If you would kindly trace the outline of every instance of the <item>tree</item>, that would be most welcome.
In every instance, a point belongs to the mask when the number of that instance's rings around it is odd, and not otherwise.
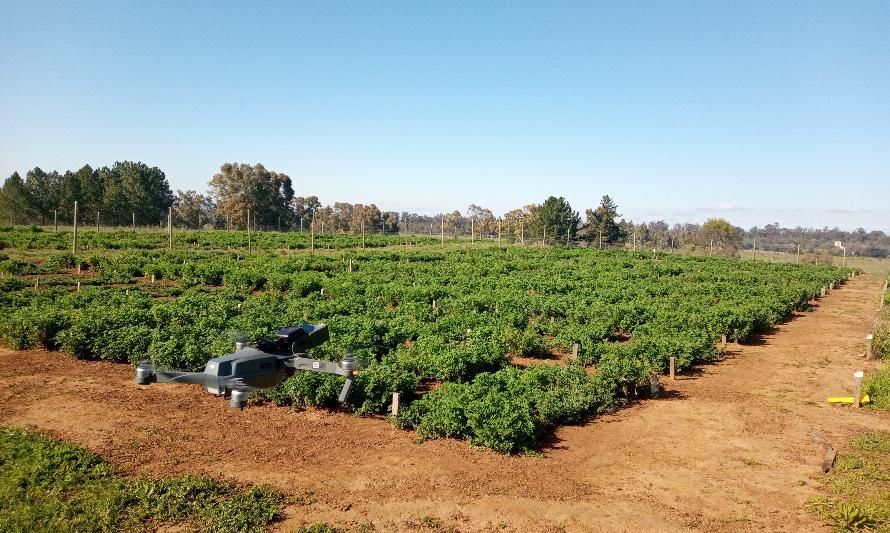
[[[209,182],[209,195],[214,202],[221,216],[237,221],[247,222],[248,209],[254,223],[268,227],[277,225],[280,216],[283,223],[291,224],[294,219],[292,204],[294,197],[291,179],[286,175],[267,170],[262,164],[253,165],[234,163],[225,163]]]
[[[398,212],[390,211],[386,211],[381,214],[381,222],[384,228],[385,233],[398,233],[399,229],[399,224],[400,216]]]
[[[351,225],[355,233],[361,233],[363,227],[366,233],[375,233],[381,226],[382,222],[382,215],[378,207],[374,204],[365,205],[363,204],[356,204],[351,207],[353,215]]]
[[[54,211],[59,206],[60,186],[60,177],[58,172],[47,173],[38,167],[36,167],[26,173],[25,186],[28,192],[29,204],[29,214],[40,218],[41,223],[45,223],[47,219],[52,219]]]
[[[112,169],[113,174],[119,178],[124,193],[128,199],[122,222],[126,223],[132,214],[135,214],[137,224],[153,224],[165,216],[168,209],[173,205],[174,197],[164,173],[157,167],[151,167],[141,162],[124,161],[115,163]],[[120,219],[111,219],[116,221]]]
[[[527,209],[534,214],[530,224],[536,234],[542,237],[546,234],[548,239],[554,239],[558,243],[565,242],[567,232],[570,239],[576,236],[580,219],[579,213],[573,211],[567,200],[562,197],[549,196],[537,209]]]
[[[93,169],[88,165],[86,165],[76,172],[76,176],[78,183],[77,188],[81,196],[71,199],[72,210],[73,208],[73,202],[78,200],[78,206],[81,216],[85,213],[94,213],[102,208],[105,190],[104,175]]]
[[[355,231],[355,226],[353,225],[354,207],[352,204],[344,202],[335,202],[333,206],[332,219],[332,224],[338,232],[349,232],[350,230]]]
[[[527,213],[524,209],[514,209],[505,213],[503,217],[503,224],[502,231],[505,237],[512,242],[521,241],[524,237]]]
[[[316,196],[309,196],[307,197],[296,197],[291,200],[291,209],[294,217],[293,224],[298,227],[309,228],[314,214],[322,205]]]
[[[734,226],[724,219],[720,218],[713,218],[708,220],[701,226],[695,239],[696,243],[703,248],[710,250],[711,243],[713,243],[714,254],[729,257],[737,255],[738,248],[741,246],[745,232],[740,228]]]
[[[483,208],[474,204],[471,204],[468,209],[468,217],[474,219],[473,225],[476,233],[478,236],[489,235],[493,234],[497,228],[497,220],[489,209]]]
[[[444,226],[445,232],[457,237],[461,231],[464,225],[464,219],[459,211],[454,211],[451,213],[444,215]]]
[[[6,215],[4,218],[10,221],[11,223],[16,221],[25,222],[33,215],[33,200],[29,191],[18,172],[14,172],[4,183],[2,189],[0,189],[0,197]]]
[[[173,204],[174,222],[177,226],[183,226],[189,228],[200,228],[202,225],[213,222],[213,205],[211,200],[206,196],[198,193],[192,190],[185,191],[177,190],[175,199]]]
[[[608,195],[604,195],[599,206],[594,210],[586,209],[586,215],[585,236],[590,239],[598,245],[601,237],[603,245],[619,242],[623,239],[623,234],[620,226],[616,223],[615,219],[621,216],[617,211],[618,207]]]

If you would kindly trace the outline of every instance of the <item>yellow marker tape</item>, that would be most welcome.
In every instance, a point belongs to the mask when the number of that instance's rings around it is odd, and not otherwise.
[[[831,397],[827,398],[827,402],[830,403],[853,404],[855,399],[851,396],[849,397]],[[870,397],[866,394],[861,397],[860,404],[866,404],[870,403]]]

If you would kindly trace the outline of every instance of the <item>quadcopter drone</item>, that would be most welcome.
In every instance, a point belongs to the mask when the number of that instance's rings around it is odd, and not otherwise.
[[[256,348],[250,347],[242,340],[237,341],[234,353],[211,359],[207,363],[204,372],[186,372],[161,370],[148,361],[141,361],[136,369],[136,384],[148,385],[154,382],[163,383],[186,383],[203,385],[209,393],[223,396],[230,400],[229,407],[244,409],[249,391],[271,388],[278,385],[286,378],[299,371],[321,372],[345,376],[346,380],[338,398],[341,403],[345,401],[357,372],[355,359],[349,354],[339,363],[303,357],[308,349],[321,345],[330,338],[326,324],[301,324],[295,327],[280,328],[274,341],[259,341]]]

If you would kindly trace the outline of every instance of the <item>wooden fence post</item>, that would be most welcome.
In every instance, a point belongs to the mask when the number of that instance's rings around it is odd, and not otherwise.
[[[172,207],[168,207],[168,229],[169,245],[169,249],[172,250],[173,248],[173,235],[172,212]]]
[[[315,212],[313,209],[310,225],[310,253],[314,253],[315,219]]]
[[[77,254],[77,242],[78,220],[78,203],[76,200],[74,203],[73,232],[72,254]]]

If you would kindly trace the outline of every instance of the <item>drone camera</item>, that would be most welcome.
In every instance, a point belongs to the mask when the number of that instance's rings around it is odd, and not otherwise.
[[[302,324],[298,326],[281,328],[277,333],[276,340],[278,344],[282,349],[291,351],[294,353],[305,353],[308,349],[316,347],[329,340],[329,332],[326,324]]]

